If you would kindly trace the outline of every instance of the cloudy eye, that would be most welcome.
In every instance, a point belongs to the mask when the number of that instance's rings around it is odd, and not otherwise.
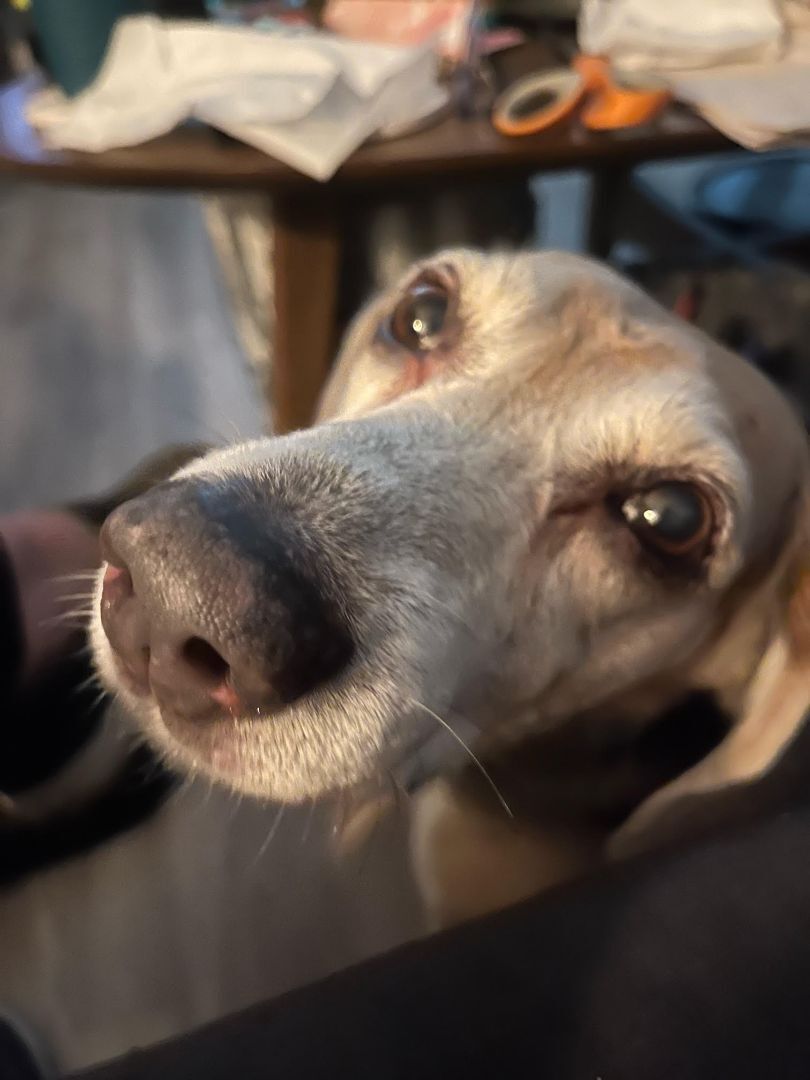
[[[395,308],[389,323],[389,335],[398,343],[412,352],[428,352],[440,343],[447,324],[450,301],[449,291],[440,281],[422,277],[408,289]]]
[[[621,512],[627,524],[644,546],[655,553],[676,558],[701,559],[707,554],[714,527],[713,515],[708,500],[694,484],[670,481],[631,496],[621,504]]]

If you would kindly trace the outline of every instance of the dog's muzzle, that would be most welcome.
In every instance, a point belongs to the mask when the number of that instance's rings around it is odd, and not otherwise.
[[[101,619],[122,682],[133,694],[154,696],[166,721],[205,721],[227,716],[270,715],[336,677],[349,663],[354,649],[351,633],[337,603],[325,592],[319,561],[282,507],[249,491],[199,477],[167,482],[115,510],[102,529],[102,550],[107,563],[101,594]]]

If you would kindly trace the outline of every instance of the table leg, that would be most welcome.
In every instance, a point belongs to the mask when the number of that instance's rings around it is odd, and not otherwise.
[[[591,175],[591,191],[589,209],[588,234],[588,252],[598,258],[607,259],[615,238],[615,221],[620,199],[627,177],[627,170],[623,167],[611,166],[597,169]]]
[[[276,196],[273,205],[274,235],[273,253],[275,317],[268,393],[274,432],[279,434],[308,425],[312,421],[317,401],[329,372],[336,343],[336,313],[340,258],[340,234],[338,209],[334,200],[315,189],[311,195],[292,194]]]

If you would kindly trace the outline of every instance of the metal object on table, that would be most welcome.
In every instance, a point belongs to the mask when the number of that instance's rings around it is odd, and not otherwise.
[[[396,121],[385,125],[374,134],[367,142],[372,143],[399,139],[425,131],[439,123],[450,115],[452,107],[449,92],[443,96],[440,94],[436,105],[422,116],[406,121]]]

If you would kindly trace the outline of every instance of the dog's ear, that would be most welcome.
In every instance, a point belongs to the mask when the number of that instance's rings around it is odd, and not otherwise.
[[[767,773],[796,736],[810,710],[810,492],[805,497],[786,554],[776,575],[773,626],[767,647],[748,686],[740,716],[725,739],[705,759],[648,798],[613,835],[608,848],[611,855],[620,858],[688,834],[726,816],[722,807],[739,807],[738,792]]]

